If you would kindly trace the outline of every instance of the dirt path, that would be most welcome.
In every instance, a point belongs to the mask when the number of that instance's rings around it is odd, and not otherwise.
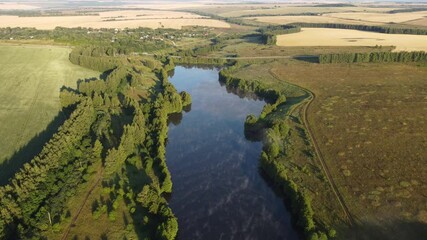
[[[296,105],[289,114],[297,108],[301,107],[303,112],[302,116],[302,120],[303,124],[307,130],[309,139],[313,144],[316,154],[317,155],[323,171],[328,180],[329,184],[341,207],[343,211],[346,216],[348,223],[351,226],[355,224],[355,220],[349,210],[346,204],[344,199],[338,189],[336,185],[324,158],[321,152],[314,134],[313,133],[308,120],[308,109],[313,101],[315,100],[316,95],[309,90],[303,87],[287,82],[289,84],[296,87],[301,89],[308,94],[308,98],[307,98],[299,103],[297,107]],[[283,81],[270,69],[269,71],[272,76],[278,80]]]
[[[103,174],[103,167],[102,169],[98,174],[95,184],[90,188],[85,197],[82,204],[81,205],[76,214],[73,218],[63,235],[61,239],[62,240],[68,239],[67,238],[73,226],[74,226],[82,210],[86,204],[90,196],[94,190],[98,185],[102,178]]]

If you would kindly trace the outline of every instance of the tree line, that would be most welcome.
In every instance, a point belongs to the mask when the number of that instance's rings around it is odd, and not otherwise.
[[[423,35],[427,35],[427,29],[413,28],[398,27],[390,26],[379,26],[357,25],[349,24],[331,23],[292,23],[292,25],[295,25],[300,27],[313,28],[327,28],[348,29],[366,31],[382,33],[391,34],[406,34]]]
[[[257,139],[263,139],[263,150],[260,157],[260,166],[270,179],[274,181],[290,204],[292,215],[297,225],[303,232],[306,238],[315,240],[320,239],[327,239],[335,236],[335,230],[316,224],[314,217],[314,212],[311,206],[311,200],[304,190],[299,187],[287,174],[287,168],[278,160],[285,154],[282,146],[285,142],[290,129],[285,119],[270,118],[282,104],[286,104],[286,98],[285,94],[276,89],[271,89],[261,82],[244,80],[233,76],[233,72],[239,65],[235,65],[228,68],[221,70],[219,74],[220,81],[231,87],[239,89],[246,92],[252,92],[265,99],[269,102],[263,108],[259,117],[252,115],[247,116],[245,123],[245,135],[249,132],[263,132],[262,137]]]
[[[249,14],[241,15],[240,18],[251,17],[256,17],[273,16],[318,16],[319,14],[320,13],[312,12],[303,12],[301,13],[265,13],[253,14]]]
[[[319,63],[323,64],[332,63],[369,63],[367,62],[376,63],[401,62],[401,63],[416,62],[427,62],[427,53],[423,51],[419,51],[407,52],[403,51],[401,52],[379,52],[357,53],[350,53],[328,54],[323,54],[319,55]]]
[[[0,239],[11,239],[15,238],[24,239],[40,238],[40,232],[48,229],[58,227],[57,223],[69,217],[64,205],[70,195],[74,194],[76,187],[87,179],[89,172],[88,166],[100,158],[102,147],[99,142],[93,141],[89,138],[90,127],[95,119],[95,110],[90,99],[85,99],[79,103],[76,109],[58,130],[49,142],[45,144],[41,152],[28,163],[24,164],[23,168],[11,179],[9,184],[0,188]]]
[[[386,13],[388,13],[392,14],[399,13],[412,12],[423,11],[427,11],[427,8],[423,7],[417,7],[413,8],[404,8],[391,10]]]
[[[183,11],[203,16],[206,16],[210,18],[215,19],[233,24],[244,26],[248,26],[257,27],[263,24],[261,23],[253,22],[242,19],[231,17],[223,17],[215,14],[209,13],[203,11],[195,10],[185,10]]]
[[[300,26],[292,25],[283,25],[275,26],[271,25],[266,27],[261,28],[258,30],[261,34],[261,39],[264,44],[271,45],[275,45],[277,40],[276,35],[285,34],[296,33],[301,31],[301,30]]]
[[[107,191],[114,196],[108,203],[100,203],[92,214],[95,219],[106,213],[111,221],[115,221],[120,202],[128,202],[127,206],[130,213],[135,217],[134,221],[139,222],[137,227],[142,227],[150,238],[163,239],[174,239],[178,230],[177,221],[162,194],[172,192],[172,183],[170,173],[166,165],[165,152],[165,146],[167,135],[167,118],[169,113],[182,111],[184,96],[188,103],[190,97],[185,93],[178,94],[176,89],[168,82],[166,68],[173,68],[174,62],[165,60],[164,67],[155,60],[144,59],[142,64],[157,76],[157,85],[153,87],[152,96],[143,103],[127,95],[131,87],[138,87],[138,80],[141,74],[147,74],[145,68],[135,66],[126,62],[120,65],[109,73],[105,81],[99,80],[89,80],[78,85],[78,91],[95,100],[98,95],[102,105],[112,104],[114,98],[122,107],[111,113],[115,115],[123,115],[132,117],[132,122],[124,125],[117,143],[107,150],[104,162],[105,171],[104,178],[105,185],[108,185]],[[127,168],[136,168],[142,164],[141,173],[149,176],[151,181],[134,183],[129,175]],[[98,110],[114,110],[113,106],[106,106]],[[93,58],[102,60],[105,55],[102,50],[98,57]],[[118,179],[119,185],[108,183],[116,181],[113,179]],[[107,124],[107,130],[113,126]],[[111,99],[108,103],[105,99]],[[144,216],[141,212],[146,212]]]
[[[174,65],[173,61],[167,59],[163,64],[157,60],[142,57],[136,61],[127,59],[123,61],[123,57],[115,55],[115,48],[95,47],[75,48],[70,56],[70,60],[76,56],[79,60],[74,63],[94,69],[109,70],[104,79],[88,79],[79,82],[77,89],[62,88],[60,95],[61,106],[73,112],[43,149],[40,154],[28,163],[11,179],[9,184],[0,188],[0,239],[42,239],[45,231],[60,232],[63,224],[71,218],[71,213],[65,206],[80,184],[94,177],[94,163],[103,167],[102,183],[104,195],[94,202],[92,215],[95,220],[106,214],[109,220],[114,222],[120,214],[120,206],[125,205],[134,220],[127,228],[143,229],[149,239],[174,239],[178,230],[177,220],[163,195],[172,191],[172,183],[170,174],[166,165],[165,150],[167,135],[167,118],[169,113],[182,111],[182,107],[191,103],[191,96],[185,92],[178,93],[172,84],[168,82],[166,68],[171,69]],[[156,81],[149,85],[144,85],[143,75],[151,76]],[[134,90],[147,92],[143,97],[132,94]],[[103,63],[107,58],[116,64],[109,66]],[[139,182],[141,174],[147,176],[146,182]],[[91,62],[81,61],[82,57],[90,58]]]
[[[216,58],[211,58],[205,57],[207,58],[199,57],[171,57],[175,63],[181,64],[200,65],[208,65],[223,66],[230,65],[234,64],[235,61],[230,59]]]

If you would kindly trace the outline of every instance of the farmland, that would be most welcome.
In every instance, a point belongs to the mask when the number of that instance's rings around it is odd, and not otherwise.
[[[281,46],[292,47],[301,46],[299,47],[314,46],[395,46],[397,51],[427,51],[427,36],[421,35],[386,34],[361,31],[356,30],[338,29],[316,28],[303,28],[299,33],[280,35],[277,38],[277,45]],[[405,38],[405,42],[401,40]]]
[[[275,15],[298,14],[312,13],[316,14],[320,14],[334,12],[365,12],[363,11],[372,12],[384,12],[396,9],[392,7],[388,8],[375,7],[363,6],[353,6],[339,7],[317,6],[309,4],[291,4],[276,3],[272,4],[221,4],[209,5],[193,7],[192,9],[197,9],[217,14],[224,17],[242,17],[254,15]]]
[[[23,4],[10,2],[0,2],[0,10],[28,10],[37,9],[38,7],[33,5],[27,4]]]
[[[360,12],[352,13],[354,12],[344,13],[333,13],[325,14],[324,16],[332,17],[344,20],[356,20],[369,22],[380,23],[388,23],[392,22],[397,23],[402,23],[415,20],[420,19],[427,17],[427,11],[422,11],[418,12],[414,12],[396,13],[391,14],[389,13],[376,13]]]
[[[211,27],[228,28],[229,24],[221,21],[212,19],[189,13],[170,11],[146,10],[125,10],[121,11],[114,11],[100,12],[99,15],[85,16],[49,16],[29,17],[7,16],[0,16],[0,27],[34,27],[38,29],[53,29],[58,26],[71,28],[75,27],[106,28],[135,28],[139,27],[158,28],[170,28],[179,29],[184,26],[202,26]]]
[[[404,51],[427,51],[427,34],[425,26],[425,4],[379,4],[247,3],[165,2],[161,4],[113,1],[41,2],[33,3],[38,9],[29,9],[28,5],[12,3],[0,7],[0,90],[0,177],[0,239],[155,239],[170,240],[187,238],[214,239],[213,233],[226,239],[259,239],[268,235],[288,239],[419,239],[427,235],[427,76],[426,53]],[[315,23],[310,25],[276,26],[293,22]]]
[[[341,19],[325,16],[267,16],[263,17],[248,17],[244,19],[247,19],[252,20],[264,23],[277,24],[286,24],[298,22],[311,23],[336,23],[357,24],[366,23],[366,22],[362,20],[350,19]]]
[[[100,76],[99,73],[73,65],[68,60],[69,49],[61,47],[37,46],[28,45],[24,46],[0,45],[0,66],[1,95],[0,133],[2,137],[0,140],[0,163],[4,164],[0,167],[1,182],[5,182],[17,168],[21,165],[23,160],[30,158],[39,151],[47,137],[55,131],[54,126],[58,127],[58,123],[65,119],[58,115],[60,109],[59,98],[59,91],[62,86],[66,86],[75,87],[77,80]],[[33,138],[45,130],[55,118],[57,123],[54,123],[40,139],[31,146],[31,149],[26,149],[24,155],[17,159],[16,155],[12,160],[7,161],[14,153],[22,148]],[[4,163],[6,160],[8,164]]]

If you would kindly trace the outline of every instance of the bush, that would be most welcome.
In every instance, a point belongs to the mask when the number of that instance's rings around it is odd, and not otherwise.
[[[109,212],[108,216],[109,220],[113,222],[116,221],[117,214],[115,210],[114,210],[110,212]]]

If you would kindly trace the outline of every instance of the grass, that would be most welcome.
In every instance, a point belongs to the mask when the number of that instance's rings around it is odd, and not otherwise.
[[[361,31],[356,30],[340,29],[316,28],[303,28],[300,32],[291,34],[281,35],[277,36],[277,45],[282,46],[294,47],[299,46],[303,47],[312,46],[395,46],[397,51],[427,51],[427,36],[421,35],[393,34],[389,34]]]
[[[109,202],[110,198],[109,194],[103,191],[102,182],[103,181],[97,182],[100,177],[102,178],[102,169],[101,162],[98,162],[94,167],[95,171],[88,182],[81,185],[67,203],[67,207],[70,212],[70,218],[59,226],[59,231],[55,231],[45,232],[45,236],[49,239],[81,239],[85,238],[94,239],[101,239],[105,238],[118,239],[124,236],[128,239],[138,239],[137,235],[132,224],[133,222],[132,218],[123,200],[121,201],[117,211],[115,220],[110,220],[107,213],[102,213],[96,220],[92,213],[96,205]],[[76,221],[70,226],[72,219],[77,216],[78,211],[82,207],[81,211]],[[69,234],[66,233],[69,227]]]
[[[295,47],[285,47],[272,45],[268,45],[260,44],[260,40],[258,36],[251,36],[243,39],[228,40],[225,47],[219,51],[211,54],[210,56],[223,57],[232,55],[236,55],[239,57],[258,57],[285,56],[312,55],[324,54],[334,52],[334,53],[357,52],[389,51],[394,48],[385,46],[381,48],[366,46],[342,46],[338,47],[334,46],[324,47],[313,46]]]
[[[396,64],[324,65],[292,62],[275,67],[272,71],[281,78],[310,89],[316,94],[316,98],[309,110],[309,121],[334,179],[351,212],[359,221],[358,227],[343,236],[353,239],[356,230],[368,234],[366,228],[378,229],[370,233],[372,237],[388,228],[383,237],[390,237],[394,234],[407,234],[415,239],[425,227],[427,206],[425,200],[427,189],[425,160],[427,159],[426,146],[427,90],[425,82],[427,68],[413,65]]]
[[[426,147],[427,91],[425,81],[427,67],[423,66],[399,64],[386,64],[322,65],[286,59],[275,61],[244,65],[234,73],[236,77],[257,81],[261,81],[272,88],[281,89],[288,97],[288,106],[282,106],[272,117],[286,117],[291,130],[283,147],[286,153],[280,160],[289,170],[289,174],[296,183],[310,194],[317,223],[333,227],[337,230],[339,239],[373,239],[395,239],[396,235],[401,238],[414,239],[425,234],[427,221],[427,206],[425,200],[427,189]],[[334,180],[356,222],[356,226],[349,228],[345,223],[344,215],[321,170],[312,146],[307,137],[307,131],[301,121],[302,112],[297,106],[304,93],[286,82],[297,84],[313,91],[316,97],[308,111],[309,123]]]
[[[287,104],[279,106],[279,109],[272,115],[268,118],[285,118],[290,129],[286,140],[281,147],[284,149],[284,154],[279,160],[288,170],[289,177],[297,184],[299,188],[306,192],[312,200],[312,206],[315,213],[315,219],[317,224],[323,226],[328,226],[337,229],[341,229],[339,233],[349,230],[345,226],[345,216],[340,207],[339,203],[335,200],[336,198],[329,185],[319,163],[312,144],[309,140],[307,131],[302,121],[304,101],[309,96],[304,90],[299,87],[277,78],[275,71],[289,65],[289,60],[281,60],[267,63],[252,64],[242,67],[235,72],[234,76],[244,79],[262,82],[271,88],[277,89],[285,93],[287,97]]]
[[[1,84],[0,91],[0,133],[0,164],[4,164],[0,169],[0,173],[2,182],[21,165],[23,161],[28,160],[37,152],[47,139],[43,139],[41,133],[47,131],[52,133],[56,130],[51,121],[60,121],[64,119],[59,113],[60,109],[59,96],[59,91],[62,86],[76,87],[76,80],[100,76],[98,72],[91,71],[71,64],[68,59],[69,48],[48,46],[28,46],[0,45],[0,80]],[[7,161],[16,152],[26,145],[29,141],[37,136],[42,138],[37,141],[21,155],[24,159],[14,159]],[[14,160],[18,161],[15,166]]]

